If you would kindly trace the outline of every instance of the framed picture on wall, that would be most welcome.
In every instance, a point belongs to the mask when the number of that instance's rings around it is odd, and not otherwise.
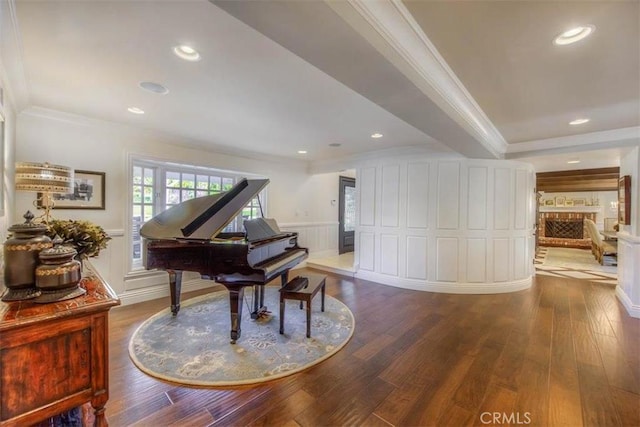
[[[558,207],[565,207],[566,197],[562,196],[558,196],[556,197],[555,198],[555,206]]]
[[[569,199],[565,201],[565,206],[570,207],[574,206],[574,200],[570,199]]]
[[[631,203],[631,176],[627,175],[619,178],[619,182],[618,191],[618,220],[619,224],[630,225]]]
[[[584,198],[575,198],[577,199],[573,199],[574,206],[582,206],[580,207],[586,206],[586,199]]]
[[[555,202],[554,199],[547,199],[545,200],[544,201],[544,206],[551,207],[555,206]]]
[[[61,194],[54,194],[52,197],[54,204],[52,209],[90,209],[105,210],[105,172],[99,172],[83,170],[74,170],[74,189],[73,193]],[[42,196],[40,193],[38,197],[40,207]]]

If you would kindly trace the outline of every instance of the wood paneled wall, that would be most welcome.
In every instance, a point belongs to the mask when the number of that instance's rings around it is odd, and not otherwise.
[[[569,192],[592,191],[618,191],[619,166],[609,168],[587,169],[580,170],[536,173],[536,187],[537,191],[546,192]]]

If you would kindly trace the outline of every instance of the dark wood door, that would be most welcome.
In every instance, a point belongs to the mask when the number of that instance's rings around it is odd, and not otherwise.
[[[355,228],[356,216],[356,203],[355,182],[354,178],[340,176],[339,183],[339,254],[341,254],[354,251]]]

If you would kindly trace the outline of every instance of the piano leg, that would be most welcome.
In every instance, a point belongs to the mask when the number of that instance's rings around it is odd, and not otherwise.
[[[244,291],[244,286],[242,285],[224,284],[227,288],[229,292],[231,327],[230,336],[231,340],[231,344],[235,344],[241,335],[241,326]]]
[[[180,309],[181,284],[182,280],[182,271],[170,270],[166,270],[169,274],[169,280],[171,299],[171,310],[174,316],[176,316]]]

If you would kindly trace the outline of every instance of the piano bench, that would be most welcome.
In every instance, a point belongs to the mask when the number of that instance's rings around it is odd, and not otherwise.
[[[310,338],[311,319],[311,301],[318,291],[321,290],[321,311],[324,312],[325,304],[325,282],[326,276],[315,274],[307,274],[304,276],[298,276],[289,281],[287,284],[280,289],[280,334],[284,334],[285,300],[289,299],[300,301],[300,309],[304,308],[302,303],[306,301],[307,330],[306,333],[307,338]]]

